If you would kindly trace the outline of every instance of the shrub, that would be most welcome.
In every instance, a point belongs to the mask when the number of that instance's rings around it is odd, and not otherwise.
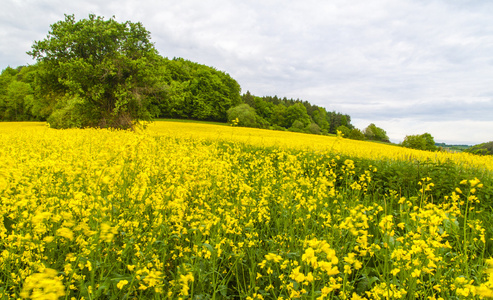
[[[350,132],[348,136],[348,138],[356,140],[364,140],[366,139],[365,135],[361,132],[362,131],[356,128],[353,128]]]
[[[420,150],[435,151],[437,150],[434,139],[429,133],[423,133],[425,134],[417,135],[407,135],[401,145],[407,148],[411,148]]]
[[[239,126],[250,127],[258,127],[259,124],[257,123],[258,117],[254,108],[251,107],[247,104],[241,104],[237,106],[232,108],[230,108],[227,112],[228,120],[233,120],[238,119],[238,124]]]
[[[342,136],[348,138],[350,134],[351,130],[348,127],[344,125],[341,125],[337,127],[336,132],[339,131],[344,135]]]
[[[315,134],[321,134],[321,130],[320,126],[315,123],[312,123],[306,127],[305,130],[310,133]]]

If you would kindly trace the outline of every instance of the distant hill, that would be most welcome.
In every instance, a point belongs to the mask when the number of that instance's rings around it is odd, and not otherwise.
[[[479,144],[471,147],[464,151],[466,152],[479,155],[493,155],[493,141],[490,141],[490,142]]]
[[[461,152],[465,151],[471,147],[472,146],[466,145],[450,145],[443,143],[435,143],[436,146],[441,148],[447,151],[456,152]]]

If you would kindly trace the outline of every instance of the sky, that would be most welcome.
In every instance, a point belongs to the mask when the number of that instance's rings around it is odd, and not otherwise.
[[[362,130],[372,123],[386,131],[392,142],[400,142],[408,135],[430,133],[436,141],[451,144],[476,144],[493,140],[493,0],[296,0],[210,0],[136,0],[83,0],[77,1],[55,0],[3,0],[0,15],[0,69],[36,63],[26,54],[34,42],[46,38],[51,24],[64,19],[64,14],[74,14],[77,19],[87,18],[90,13],[110,19],[113,15],[117,21],[141,22],[150,33],[156,48],[163,57],[181,57],[229,73],[242,86],[242,94],[248,91],[255,96],[276,96],[304,100],[332,111],[350,115],[352,124]]]

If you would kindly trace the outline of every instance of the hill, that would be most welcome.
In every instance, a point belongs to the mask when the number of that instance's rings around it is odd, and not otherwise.
[[[466,150],[472,146],[468,145],[451,145],[444,143],[436,143],[434,144],[438,147],[440,147],[444,150],[452,152],[462,152]]]
[[[466,152],[478,155],[493,155],[493,141],[491,141],[489,142],[480,144],[473,146],[466,150],[465,149]]]

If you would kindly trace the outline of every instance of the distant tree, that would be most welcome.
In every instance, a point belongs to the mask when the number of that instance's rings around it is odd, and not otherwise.
[[[254,106],[256,111],[258,115],[265,119],[270,119],[273,113],[273,110],[275,106],[272,102],[266,101],[261,97],[255,97],[255,104]]]
[[[241,89],[239,84],[228,74],[211,67],[181,58],[172,58],[174,59],[161,58],[158,74],[160,88],[158,93],[155,93],[152,99],[152,112],[156,111],[155,116],[161,118],[173,118],[203,120],[223,122],[227,122],[227,110],[242,103]]]
[[[347,118],[348,120],[347,116],[343,115],[341,118],[340,126],[344,126],[346,127],[348,126],[348,122]]]
[[[9,85],[7,89],[7,96],[6,100],[7,108],[4,112],[7,118],[11,120],[20,121],[26,121],[31,118],[30,109],[30,104],[32,103],[33,91],[30,85],[27,83],[19,81],[12,81]]]
[[[403,147],[422,150],[432,151],[436,151],[437,149],[434,139],[429,133],[423,133],[425,134],[417,135],[407,135],[404,139],[404,140],[401,144]]]
[[[237,119],[239,126],[250,127],[259,127],[264,128],[268,126],[268,123],[259,116],[256,113],[255,109],[249,106],[248,104],[244,103],[232,108],[227,111],[228,119],[230,122]]]
[[[390,142],[385,130],[376,126],[375,124],[371,123],[363,132],[366,138],[370,140],[381,141],[386,142]]]
[[[344,115],[340,113],[333,111],[331,112],[327,112],[327,118],[330,124],[330,131],[328,132],[335,134],[338,127],[342,125],[347,127],[348,128],[352,130],[353,126],[350,122],[350,116],[348,115]]]
[[[323,134],[324,133],[328,133],[330,129],[330,124],[328,121],[328,117],[327,112],[324,108],[320,107],[318,107],[312,114],[312,118],[315,123],[319,126]]]
[[[344,125],[341,125],[337,127],[336,131],[340,131],[342,133],[343,137],[348,138],[349,138],[349,137],[351,130],[352,129],[350,129]]]
[[[313,134],[321,134],[322,132],[320,126],[315,123],[310,123],[305,129],[306,132]]]
[[[240,86],[228,75],[222,72],[217,71],[209,67],[202,66],[196,71],[190,84],[190,91],[192,96],[191,107],[191,115],[192,119],[218,121],[226,121],[226,113],[229,108],[239,104],[241,100],[240,95]]]
[[[286,118],[287,108],[284,104],[280,103],[281,104],[276,105],[273,107],[271,116],[268,119],[271,123],[274,127],[274,125],[280,127],[286,128]]]
[[[286,117],[285,121],[286,127],[292,127],[294,126],[294,122],[297,121],[302,124],[302,128],[304,128],[310,124],[311,122],[309,115],[307,113],[306,107],[302,104],[301,103],[297,103],[293,105],[288,107],[286,111]],[[294,127],[298,127],[300,126],[296,126]]]
[[[33,86],[32,72],[33,68],[21,66],[16,69],[8,67],[1,72],[0,77],[0,120],[9,121],[26,121],[39,119],[33,114],[32,109],[35,97],[35,93]]]
[[[255,97],[249,92],[251,91],[247,91],[246,93],[242,95],[242,98],[243,102],[249,105],[254,108],[255,108]]]
[[[65,15],[65,20],[53,24],[46,39],[34,42],[30,55],[38,61],[42,70],[38,73],[44,86],[44,97],[55,96],[57,113],[50,120],[59,127],[89,126],[129,128],[135,119],[150,119],[149,104],[157,83],[157,67],[159,63],[159,57],[150,39],[150,33],[139,23],[124,22],[119,24],[112,18],[108,20],[91,14],[88,19],[76,21],[74,15]],[[70,123],[65,121],[75,120],[77,121]]]
[[[348,138],[356,140],[364,140],[366,139],[365,135],[361,132],[362,131],[356,128],[353,128],[350,132],[348,136]]]
[[[292,126],[288,128],[289,131],[296,132],[305,132],[305,127],[304,123],[299,120],[295,120],[292,124]]]
[[[463,151],[466,152],[478,155],[493,155],[493,141],[491,141],[489,142],[476,145],[475,145]]]

